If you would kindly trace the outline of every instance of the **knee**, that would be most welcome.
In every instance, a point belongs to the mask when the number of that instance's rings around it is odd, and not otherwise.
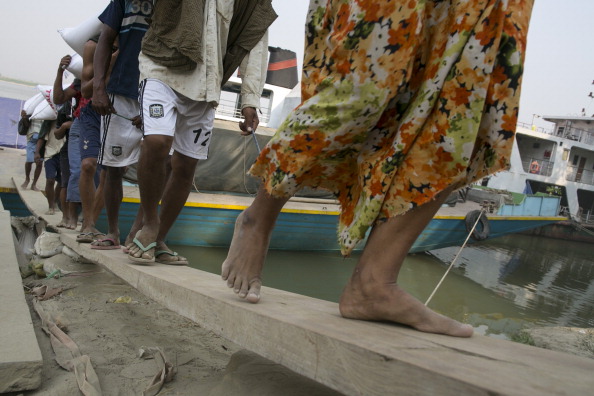
[[[96,160],[92,158],[87,158],[82,161],[80,170],[82,174],[90,175],[94,175],[96,171]]]
[[[163,163],[166,159],[168,157],[173,138],[169,136],[161,135],[149,135],[144,137],[144,141],[141,148],[141,155],[147,155],[148,153],[151,163],[154,161],[156,162]]]
[[[105,176],[106,180],[121,180],[125,172],[126,167],[107,167],[106,170],[106,174]]]
[[[171,171],[173,176],[175,176],[186,179],[194,177],[195,170],[198,160],[188,157],[179,155],[179,157],[172,161],[171,166]]]

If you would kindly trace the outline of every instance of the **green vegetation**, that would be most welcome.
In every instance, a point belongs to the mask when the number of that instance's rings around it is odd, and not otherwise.
[[[535,346],[535,343],[533,339],[530,334],[523,330],[518,331],[518,332],[511,335],[511,341],[520,343],[528,345]]]

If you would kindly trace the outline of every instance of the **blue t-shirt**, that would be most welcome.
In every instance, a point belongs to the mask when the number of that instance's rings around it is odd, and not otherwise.
[[[111,73],[106,92],[125,96],[134,99],[138,99],[139,71],[138,58],[141,48],[142,39],[148,28],[147,18],[151,16],[153,11],[153,0],[111,0],[111,2],[99,17],[100,21],[118,32],[119,53]]]

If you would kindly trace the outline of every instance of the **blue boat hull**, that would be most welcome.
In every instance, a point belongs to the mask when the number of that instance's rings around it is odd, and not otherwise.
[[[230,208],[224,206],[192,204],[185,206],[168,235],[166,243],[176,245],[215,247],[228,247],[232,238],[235,220],[244,207],[240,206]],[[337,239],[338,213],[325,213],[313,211],[284,211],[280,214],[272,236],[270,249],[293,250],[324,251],[339,250]],[[464,218],[460,216],[436,216],[419,237],[409,253],[420,252],[445,247],[462,245],[468,236]],[[489,219],[490,230],[489,239],[504,235],[523,231],[561,221],[560,217],[545,217],[495,216]],[[121,236],[127,235],[138,208],[138,202],[125,199],[121,206],[120,217]],[[103,215],[98,222],[98,228],[104,230],[107,225]]]

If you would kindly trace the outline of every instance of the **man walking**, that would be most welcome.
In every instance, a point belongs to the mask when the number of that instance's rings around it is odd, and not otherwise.
[[[252,133],[258,125],[257,111],[264,84],[267,66],[267,29],[277,17],[269,0],[248,1],[242,0],[213,0],[191,1],[160,0],[156,3],[151,27],[147,32],[139,59],[141,76],[140,102],[144,133],[144,140],[138,168],[141,203],[144,213],[144,225],[129,249],[129,257],[132,262],[149,263],[155,261],[167,264],[184,264],[188,262],[166,247],[164,239],[181,210],[189,194],[198,160],[206,159],[213,129],[215,108],[220,98],[221,87],[239,66],[242,79],[241,104],[244,121],[240,126],[244,134]],[[172,176],[166,180],[164,167],[171,147],[174,151],[171,160]],[[158,209],[160,198],[162,202],[160,215]]]

